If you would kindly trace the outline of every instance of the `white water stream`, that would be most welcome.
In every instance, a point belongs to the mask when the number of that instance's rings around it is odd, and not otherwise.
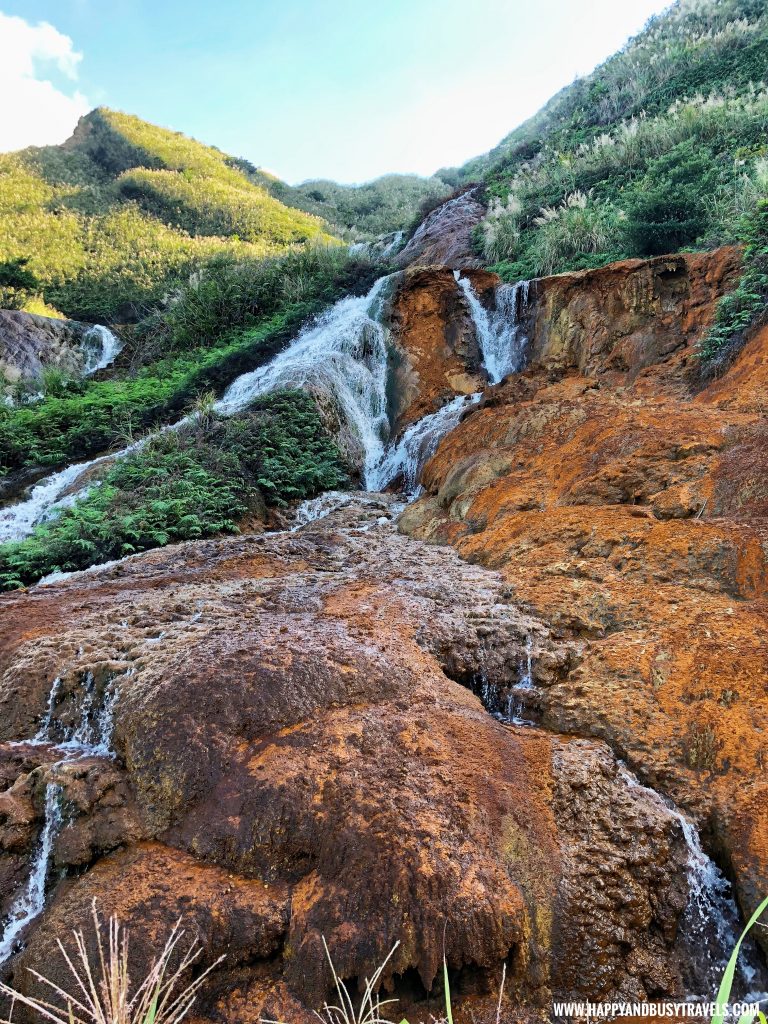
[[[480,302],[468,278],[462,277],[457,270],[454,275],[467,300],[478,336],[478,341],[483,357],[483,364],[491,383],[496,384],[510,374],[521,370],[526,362],[528,340],[523,331],[522,318],[528,307],[530,296],[530,281],[522,281],[515,284],[502,284],[495,291],[495,310],[490,311]]]
[[[679,926],[681,943],[685,954],[686,982],[691,998],[715,999],[723,973],[743,928],[737,906],[731,894],[730,882],[703,849],[697,828],[673,803],[651,788],[643,785],[625,765],[620,764],[620,774],[628,788],[641,791],[670,817],[680,824],[687,850],[688,901]],[[766,999],[763,991],[764,973],[754,941],[749,936],[743,944],[737,966],[737,984],[732,997],[752,1002]]]
[[[382,323],[390,277],[380,278],[366,296],[344,298],[319,317],[268,364],[235,378],[215,407],[218,414],[231,415],[243,410],[258,396],[279,388],[302,388],[312,392],[326,415],[342,425],[342,438],[358,457],[366,489],[381,490],[402,474],[407,490],[414,492],[422,466],[434,452],[441,437],[456,425],[466,407],[477,398],[460,396],[408,428],[396,444],[390,445],[387,393],[389,374],[388,330]],[[73,502],[81,490],[76,483],[83,474],[106,461],[121,458],[148,443],[145,437],[121,451],[70,466],[41,480],[26,499],[0,510],[0,543],[24,539],[37,526]],[[492,380],[520,365],[524,355],[518,322],[519,302],[508,297],[524,286],[502,286],[498,289],[496,313],[489,314],[476,297],[468,280],[458,279],[471,310],[486,367]],[[116,352],[117,338],[112,342],[102,340],[99,358],[93,363],[94,371]],[[162,429],[176,429],[185,420]]]
[[[83,376],[88,376],[110,365],[122,350],[123,342],[111,331],[103,325],[93,325],[83,334],[82,347],[84,358]]]
[[[2,937],[0,941],[0,964],[4,963],[13,953],[20,936],[29,923],[39,915],[45,907],[46,886],[54,843],[63,823],[61,804],[62,791],[58,784],[49,782],[46,787],[43,826],[31,866],[30,873],[26,884],[15,900],[4,923]]]

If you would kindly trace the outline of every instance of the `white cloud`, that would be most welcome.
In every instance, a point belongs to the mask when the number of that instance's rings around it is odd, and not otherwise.
[[[86,97],[73,86],[64,92],[50,80],[51,70],[75,83],[82,54],[75,51],[71,39],[46,22],[32,25],[20,17],[6,15],[0,12],[0,94],[2,101],[0,112],[0,152],[14,150],[31,145],[59,144],[71,134],[78,118],[91,108]]]

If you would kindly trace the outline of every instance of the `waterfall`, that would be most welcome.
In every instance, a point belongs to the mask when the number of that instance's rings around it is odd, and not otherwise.
[[[366,477],[366,486],[371,490],[382,490],[395,479],[402,476],[405,492],[415,496],[421,471],[428,460],[435,452],[441,439],[458,424],[464,412],[482,396],[478,393],[471,396],[460,395],[434,413],[425,416],[407,428],[398,443],[390,448]]]
[[[731,885],[722,872],[703,850],[699,834],[694,824],[678,810],[673,803],[651,788],[645,786],[620,762],[619,771],[628,788],[640,790],[646,794],[673,819],[680,824],[687,849],[688,901],[679,925],[679,936],[685,955],[685,983],[689,991],[689,998],[701,997],[712,1000],[717,994],[724,970],[742,930],[742,924],[737,906],[731,895]],[[757,997],[755,986],[765,982],[764,974],[754,942],[749,936],[743,945],[737,966],[744,997]]]
[[[61,805],[62,790],[58,784],[50,782],[46,785],[43,827],[25,888],[15,900],[5,922],[0,947],[0,964],[4,963],[13,953],[19,937],[28,924],[38,916],[44,908],[46,883],[49,871],[53,846],[61,828],[63,820]]]
[[[123,348],[123,342],[107,328],[102,325],[93,325],[84,333],[82,341],[82,349],[84,357],[83,375],[88,376],[111,364]]]
[[[0,510],[0,543],[22,540],[32,532],[36,526],[46,521],[66,507],[74,503],[80,492],[67,494],[80,476],[97,465],[123,457],[145,445],[150,438],[144,438],[114,454],[100,456],[88,461],[71,465],[45,478],[33,488],[28,498]]]
[[[215,406],[216,412],[231,415],[244,409],[258,396],[279,388],[307,389],[316,398],[322,409],[331,409],[351,431],[361,450],[363,476],[366,482],[382,458],[389,432],[386,388],[388,376],[387,331],[380,321],[382,310],[382,292],[389,278],[385,277],[378,280],[366,296],[344,298],[322,315],[287,348],[266,365],[238,377]]]
[[[530,291],[530,281],[522,281],[515,284],[502,284],[495,290],[495,311],[489,312],[479,300],[468,278],[461,277],[459,271],[454,271],[455,277],[468,302],[483,358],[483,363],[491,383],[496,384],[510,374],[521,370],[525,362],[528,340],[523,331],[521,319],[528,306]]]
[[[533,681],[533,641],[530,634],[526,637],[525,656],[519,665],[519,680],[511,686],[502,686],[490,679],[484,666],[472,680],[471,689],[480,699],[487,711],[500,721],[506,724],[528,726],[535,726],[535,722],[522,716],[526,709],[526,702],[536,695],[536,688]]]
[[[477,396],[460,396],[408,428],[397,444],[388,446],[390,435],[387,394],[389,374],[388,330],[382,323],[386,292],[392,277],[379,278],[365,297],[345,297],[313,321],[288,347],[265,365],[236,377],[214,408],[225,417],[245,410],[256,397],[280,388],[306,389],[313,395],[324,415],[340,425],[340,444],[360,463],[364,485],[369,490],[383,489],[401,475],[409,492],[415,491],[421,470],[444,434],[455,427],[469,403],[477,400]],[[143,438],[123,450],[68,467],[38,482],[27,498],[0,511],[0,543],[20,540],[75,500],[80,492],[73,489],[79,477],[100,464],[123,457],[145,445],[155,434]],[[470,304],[490,377],[496,381],[502,372],[510,372],[521,363],[525,346],[512,312],[522,308],[517,297],[522,285],[499,287],[497,294],[497,312],[489,316],[472,291],[470,282],[456,276]],[[187,417],[161,430],[174,430],[187,421]]]

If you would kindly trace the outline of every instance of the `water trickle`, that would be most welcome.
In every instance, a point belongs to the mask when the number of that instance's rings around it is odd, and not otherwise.
[[[63,824],[61,801],[62,793],[61,787],[55,783],[48,783],[46,787],[43,827],[31,867],[30,874],[25,887],[14,902],[4,924],[2,939],[0,939],[0,964],[4,963],[15,951],[22,931],[44,910],[47,880],[49,873],[53,846]]]
[[[495,290],[495,310],[489,312],[479,300],[469,279],[462,277],[456,270],[455,277],[468,302],[483,358],[483,363],[491,383],[497,383],[510,374],[521,370],[525,364],[528,340],[523,330],[522,319],[528,307],[530,292],[530,281],[522,281],[515,284],[502,284]]]
[[[480,399],[481,393],[470,396],[459,395],[436,412],[423,417],[408,427],[398,442],[388,450],[366,478],[366,485],[372,490],[382,490],[396,479],[402,478],[404,491],[412,496],[416,496],[419,488],[419,477],[424,466],[437,449],[440,440],[457,425],[465,411]]]
[[[34,743],[41,743],[50,742],[50,732],[52,725],[53,714],[61,686],[62,681],[59,675],[54,680],[47,701],[46,710],[41,720],[40,725],[36,734],[32,741]]]
[[[670,816],[680,824],[687,849],[688,901],[679,925],[679,936],[684,956],[684,979],[690,998],[713,999],[717,993],[723,973],[743,927],[737,906],[731,894],[731,885],[722,872],[703,850],[699,834],[695,826],[673,803],[651,788],[642,785],[633,773],[624,765],[620,763],[620,774],[628,788],[641,790]],[[762,998],[766,983],[765,973],[753,940],[749,936],[742,946],[737,968],[740,992],[733,992],[733,998]]]
[[[82,345],[84,360],[83,375],[88,376],[110,365],[121,351],[123,347],[123,342],[107,328],[102,325],[93,325],[83,334]]]
[[[506,724],[534,726],[535,722],[524,716],[529,703],[537,691],[533,681],[533,642],[530,634],[526,640],[525,659],[519,664],[519,680],[511,686],[501,685],[490,679],[484,665],[482,657],[480,671],[472,678],[471,689],[481,700],[487,711],[500,721]]]
[[[92,672],[87,672],[84,679],[84,690],[81,706],[79,723],[65,740],[57,744],[58,748],[65,751],[73,751],[83,756],[114,757],[110,744],[114,727],[114,711],[118,696],[117,686],[105,689],[99,701],[96,683]]]

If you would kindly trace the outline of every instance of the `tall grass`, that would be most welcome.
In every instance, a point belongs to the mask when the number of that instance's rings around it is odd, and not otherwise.
[[[91,956],[83,930],[73,931],[74,951],[69,953],[63,943],[57,939],[58,947],[73,982],[68,990],[31,968],[31,975],[51,993],[49,999],[29,996],[0,982],[0,991],[11,1000],[10,1012],[1,1024],[12,1024],[14,1006],[19,1002],[44,1019],[55,1024],[179,1024],[185,1018],[206,978],[225,957],[220,957],[189,983],[184,984],[183,979],[202,952],[202,947],[194,941],[184,953],[180,945],[185,934],[178,921],[160,953],[137,985],[132,984],[129,963],[129,932],[114,916],[109,919],[106,936],[94,903],[92,915],[96,944],[96,957]]]

